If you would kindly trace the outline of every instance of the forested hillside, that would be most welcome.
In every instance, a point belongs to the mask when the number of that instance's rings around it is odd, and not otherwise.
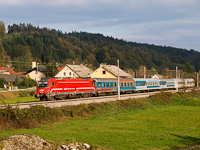
[[[83,32],[62,33],[61,31],[52,30],[45,28],[34,27],[33,25],[29,24],[9,25],[6,33],[5,28],[3,23],[1,21],[0,28],[0,60],[28,62],[35,61],[39,62],[41,64],[50,64],[58,62],[59,64],[72,63],[74,60],[76,64],[82,63],[94,68],[98,67],[100,63],[112,64],[116,65],[119,58],[120,62],[120,67],[124,69],[138,69],[140,65],[146,65],[148,69],[153,67],[160,71],[164,70],[166,68],[171,69],[175,69],[175,65],[182,69],[186,63],[190,63],[194,71],[198,71],[200,68],[200,52],[192,50],[188,51],[189,50],[175,48],[171,47],[150,45],[148,44],[141,44],[133,42],[129,42],[122,40],[116,39],[112,37],[107,37],[100,34],[95,34]]]

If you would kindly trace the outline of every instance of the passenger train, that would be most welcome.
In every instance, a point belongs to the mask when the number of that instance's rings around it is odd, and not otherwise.
[[[83,97],[87,97],[105,95],[112,95],[117,94],[118,90],[118,79],[114,78],[96,78],[90,79],[92,78],[82,79],[64,79],[60,80],[55,78],[46,78],[40,80],[37,86],[37,89],[35,97],[40,99],[41,100],[68,99],[66,98],[76,97],[80,98]],[[134,93],[144,91],[150,91],[163,90],[179,88],[187,88],[194,87],[195,83],[194,79],[162,79],[142,78],[124,78],[120,79],[120,93]]]

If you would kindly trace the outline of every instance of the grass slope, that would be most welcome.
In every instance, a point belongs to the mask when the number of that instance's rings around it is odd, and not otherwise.
[[[91,117],[80,118],[80,116],[74,117],[77,119],[69,119],[63,122],[58,122],[54,121],[52,124],[44,126],[40,128],[1,131],[0,137],[5,137],[9,135],[29,133],[37,135],[45,139],[59,144],[68,143],[71,141],[86,142],[94,146],[97,146],[105,149],[128,150],[126,149],[137,150],[142,149],[146,150],[169,149],[178,149],[182,147],[193,145],[198,142],[200,142],[200,104],[199,93],[193,98],[194,95],[191,93],[186,95],[180,94],[173,95],[169,94],[159,94],[148,99],[133,100],[109,103],[110,104],[97,104],[98,110],[101,111],[100,106],[105,111]],[[78,107],[81,108],[86,109],[86,107]],[[132,104],[136,108],[130,106]]]
[[[166,107],[155,107],[150,109],[140,110],[126,110],[118,113],[102,115],[89,118],[85,119],[78,119],[67,121],[63,123],[57,123],[51,126],[45,126],[41,128],[37,128],[26,130],[18,130],[5,132],[0,135],[2,137],[15,134],[19,134],[28,133],[38,135],[43,138],[52,141],[56,143],[60,143],[64,142],[67,143],[71,141],[80,141],[85,142],[108,149],[117,149],[121,150],[134,149],[153,149],[157,148],[159,149],[163,148],[170,149],[176,147],[186,146],[190,144],[195,142],[200,141],[200,130],[199,126],[200,118],[199,116],[200,112],[200,108],[191,106],[170,106]]]

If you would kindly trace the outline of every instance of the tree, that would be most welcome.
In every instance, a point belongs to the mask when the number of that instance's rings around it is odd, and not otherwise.
[[[19,85],[19,81],[18,76],[16,76],[14,84],[14,86],[18,86]]]
[[[46,70],[45,68],[45,72],[44,72],[46,76],[47,77],[51,77],[55,76],[58,72],[58,70],[56,66],[56,63],[52,64],[48,64]]]
[[[3,88],[5,83],[6,83],[5,79],[4,78],[0,78],[0,88]]]
[[[8,63],[9,63],[11,59],[10,60],[10,56],[8,56],[5,50],[1,41],[0,39],[0,60],[4,60],[2,61],[0,61],[0,66],[5,66],[7,62]]]
[[[6,31],[5,26],[3,21],[0,21],[0,38],[2,38],[6,35]]]
[[[183,67],[184,72],[188,73],[192,73],[193,71],[190,63],[188,62],[187,62],[184,67],[184,69]]]
[[[37,85],[37,82],[33,80],[29,77],[26,77],[22,82],[21,81],[19,85],[21,89],[22,88],[25,88],[32,87]]]

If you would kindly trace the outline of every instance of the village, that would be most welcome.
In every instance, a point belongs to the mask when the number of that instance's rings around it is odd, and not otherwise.
[[[158,79],[167,78],[174,78],[178,77],[179,78],[190,77],[196,79],[194,80],[198,80],[198,73],[194,74],[188,74],[186,73],[182,70],[166,70],[166,71],[165,75],[160,75],[154,68],[149,70],[144,66],[140,66],[140,67],[137,71],[127,70],[125,71],[120,68],[118,70],[118,66],[114,65],[100,64],[100,65],[96,70],[92,70],[86,65],[81,64],[79,65],[72,63],[74,64],[65,64],[67,65],[61,67],[57,67],[57,71],[55,75],[53,77],[57,79],[70,78],[118,78],[118,74],[120,79],[121,78],[154,78]],[[9,66],[5,67],[0,67],[0,88],[2,89],[11,91],[12,90],[17,90],[21,88],[25,88],[36,87],[37,83],[43,78],[47,78],[49,76],[46,76],[45,71],[46,67],[38,65],[40,63],[32,62],[32,69],[28,70],[25,72],[15,72],[14,69],[10,68]],[[32,82],[30,83],[25,83],[26,85],[25,86],[21,86],[18,84],[23,82]],[[25,79],[29,81],[24,81]]]

